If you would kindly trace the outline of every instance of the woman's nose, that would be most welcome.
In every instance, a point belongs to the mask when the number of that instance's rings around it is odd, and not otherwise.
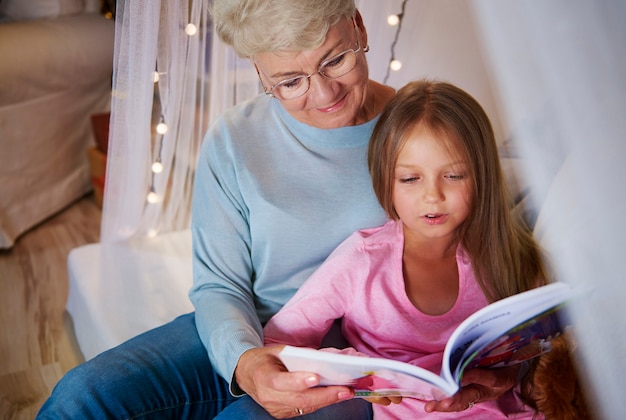
[[[316,74],[312,75],[310,79],[309,96],[314,99],[321,105],[328,105],[328,100],[333,98],[335,93],[334,87],[337,82],[334,80],[329,79],[317,72]]]

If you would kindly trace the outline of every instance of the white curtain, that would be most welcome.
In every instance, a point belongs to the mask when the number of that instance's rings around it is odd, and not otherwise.
[[[260,92],[256,76],[248,60],[240,59],[213,35],[208,8],[208,0],[118,0],[116,11],[116,30],[110,135],[101,234],[101,242],[121,241],[136,237],[154,236],[166,232],[188,228],[190,221],[190,203],[197,152],[210,121],[229,107]],[[162,135],[157,131],[162,127],[168,127]],[[154,162],[161,165],[153,170]]]
[[[535,233],[551,255],[559,280],[579,286],[588,293],[572,303],[570,314],[575,322],[581,360],[583,386],[587,386],[597,418],[615,419],[624,417],[626,406],[622,384],[626,371],[626,313],[624,309],[626,282],[623,263],[626,246],[626,117],[626,2],[619,0],[532,0],[512,2],[475,0],[475,9],[495,83],[516,144],[528,158],[523,176],[529,178],[535,191],[539,192],[536,205],[541,208]]]

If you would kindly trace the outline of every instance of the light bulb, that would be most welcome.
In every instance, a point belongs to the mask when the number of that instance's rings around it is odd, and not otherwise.
[[[156,71],[154,71],[153,74],[153,82],[156,83],[158,82],[160,77],[158,72]]]
[[[192,36],[196,34],[197,32],[197,27],[193,23],[189,23],[185,28],[185,32],[188,36]]]
[[[402,67],[402,62],[395,59],[390,62],[390,68],[394,71],[399,71]]]
[[[158,202],[159,200],[159,196],[154,191],[150,191],[147,196],[146,198],[149,203],[153,204]]]
[[[147,231],[147,237],[149,238],[153,238],[157,236],[158,232],[155,228],[152,228]]]
[[[387,19],[387,23],[391,26],[395,26],[399,24],[400,20],[399,16],[397,15],[389,15]]]
[[[161,134],[165,134],[168,130],[168,127],[166,123],[164,122],[160,122],[156,127],[156,129],[157,133]]]
[[[153,163],[151,167],[153,173],[161,173],[163,169],[163,166],[161,162],[159,161],[157,161]]]

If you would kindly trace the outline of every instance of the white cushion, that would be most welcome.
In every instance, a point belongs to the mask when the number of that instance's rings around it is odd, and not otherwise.
[[[191,230],[161,234],[157,237],[112,244],[90,244],[73,249],[68,256],[69,290],[67,309],[72,318],[77,341],[86,360],[141,333],[166,323],[178,316],[193,311],[193,307],[188,297],[188,292],[192,284]]]

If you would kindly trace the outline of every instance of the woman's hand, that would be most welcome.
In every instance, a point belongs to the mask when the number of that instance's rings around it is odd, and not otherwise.
[[[431,412],[437,411],[444,412],[455,412],[470,409],[474,404],[485,401],[496,400],[516,385],[519,365],[510,367],[495,369],[472,369],[464,373],[462,381],[462,388],[454,395],[440,401],[430,401],[425,404],[425,412]]]
[[[318,387],[320,378],[317,374],[302,372],[289,373],[277,357],[278,353],[284,346],[272,346],[248,350],[240,357],[235,372],[235,378],[237,385],[276,418],[288,418],[311,413],[321,408],[353,397],[353,392],[349,387],[339,386]]]

